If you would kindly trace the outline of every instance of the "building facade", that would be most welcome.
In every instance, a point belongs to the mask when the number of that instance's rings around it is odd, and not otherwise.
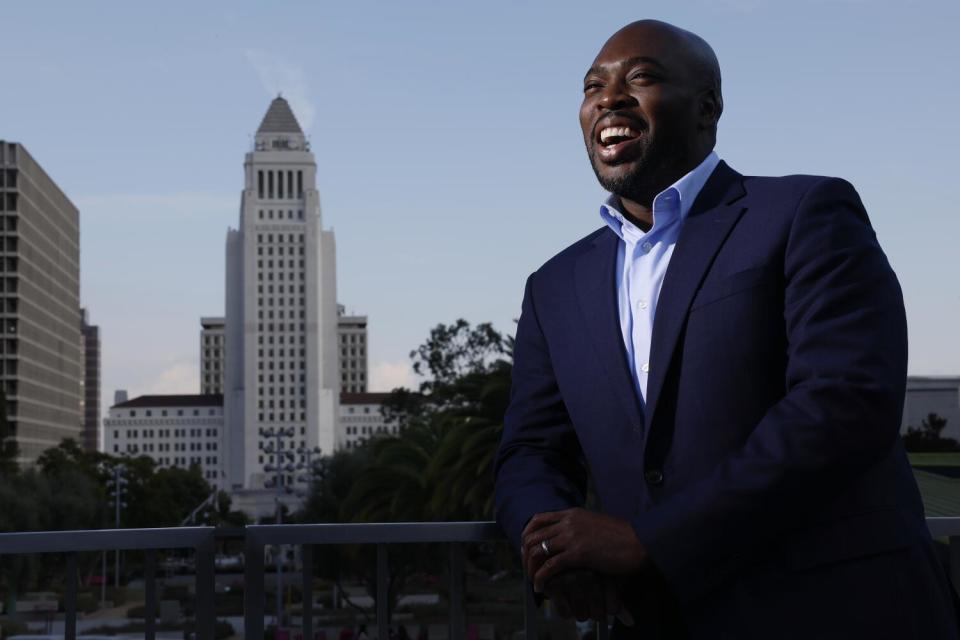
[[[338,305],[338,335],[340,391],[350,393],[363,393],[367,391],[368,375],[367,340],[367,316],[347,315],[343,305]]]
[[[223,394],[224,390],[225,368],[225,319],[221,317],[201,317],[200,349],[200,370],[201,394]]]
[[[83,345],[84,370],[83,383],[83,411],[82,444],[85,450],[92,452],[100,450],[101,436],[100,411],[100,395],[101,391],[100,380],[101,356],[99,327],[89,324],[88,311],[82,309],[81,330]]]
[[[226,423],[228,427],[227,472],[232,489],[263,489],[269,475],[264,469],[263,451],[273,440],[269,430],[284,430],[284,449],[320,448],[329,453],[336,448],[339,384],[338,372],[335,243],[333,232],[322,229],[319,195],[316,188],[316,165],[308,143],[287,101],[280,97],[273,100],[255,135],[254,147],[246,156],[239,228],[229,230],[226,245],[225,374],[224,387]]]
[[[386,425],[382,411],[382,405],[390,393],[356,393],[346,392],[341,394],[340,403],[340,419],[341,441],[344,448],[351,449],[373,436],[388,434],[394,435],[398,433],[397,425]]]
[[[157,395],[138,397],[116,404],[109,409],[108,417],[104,419],[104,451],[114,456],[127,457],[149,456],[161,468],[177,467],[182,468],[199,467],[205,479],[216,488],[226,488],[224,465],[224,424],[223,397],[219,395]]]
[[[0,361],[0,384],[5,395],[7,419],[14,431],[19,449],[19,462],[30,466],[45,449],[58,445],[64,437],[81,441],[83,418],[81,414],[83,363],[79,293],[79,211],[21,144],[0,140]]]

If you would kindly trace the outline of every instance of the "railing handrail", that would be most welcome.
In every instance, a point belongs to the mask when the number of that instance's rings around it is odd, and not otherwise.
[[[380,544],[478,542],[504,540],[504,535],[496,521],[475,521],[471,522],[414,522],[392,523],[342,523],[249,525],[245,528],[246,536],[252,536],[261,544]]]
[[[118,529],[51,531],[0,533],[0,554],[47,553],[63,553],[108,550],[133,550],[193,548],[204,542],[217,530],[213,526],[193,527]]]

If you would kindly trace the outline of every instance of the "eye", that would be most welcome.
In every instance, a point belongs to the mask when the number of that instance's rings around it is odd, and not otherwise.
[[[583,88],[583,92],[586,93],[593,90],[602,88],[602,83],[596,80],[591,80],[586,82],[585,81]]]
[[[656,75],[647,71],[639,70],[632,73],[629,77],[629,81],[648,82],[654,82],[659,79]]]

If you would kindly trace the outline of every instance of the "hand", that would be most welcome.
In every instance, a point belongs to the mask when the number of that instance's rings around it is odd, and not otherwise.
[[[627,521],[579,508],[572,508],[567,510],[537,514],[529,521],[521,536],[523,566],[534,584],[535,591],[542,592],[546,582],[563,572],[575,569],[588,569],[607,575],[620,575],[638,573],[649,563],[646,550]],[[540,544],[547,540],[549,557]]]
[[[608,616],[621,613],[623,606],[618,591],[611,580],[590,570],[572,570],[558,575],[544,585],[544,593],[556,608],[558,615],[563,618],[575,617],[578,621],[584,621],[589,619],[605,622]]]

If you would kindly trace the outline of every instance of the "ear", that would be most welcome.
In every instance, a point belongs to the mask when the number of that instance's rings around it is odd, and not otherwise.
[[[711,88],[702,91],[699,97],[698,108],[701,129],[715,129],[720,118],[723,108],[722,97],[717,89]]]

